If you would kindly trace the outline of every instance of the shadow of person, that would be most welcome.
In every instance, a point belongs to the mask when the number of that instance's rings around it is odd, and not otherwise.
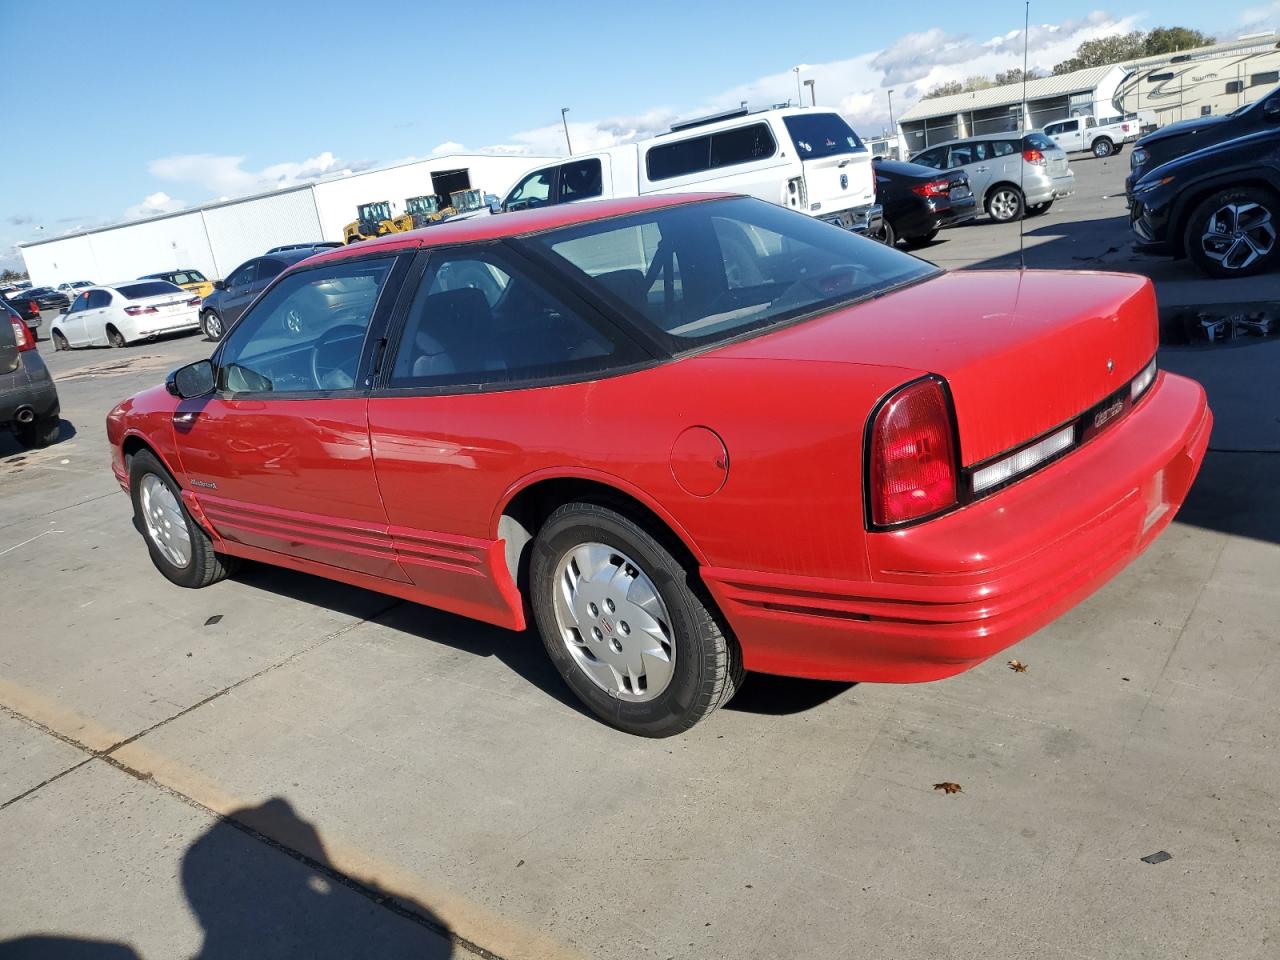
[[[238,809],[198,838],[182,857],[181,878],[185,894],[205,933],[198,960],[240,960],[250,956],[318,960],[369,956],[445,960],[452,955],[452,945],[444,924],[425,906],[400,895],[356,883],[333,868],[317,829],[297,815],[286,799],[276,797],[256,807]]]
[[[49,935],[29,935],[0,943],[0,960],[141,960],[139,954],[130,946],[119,943]]]

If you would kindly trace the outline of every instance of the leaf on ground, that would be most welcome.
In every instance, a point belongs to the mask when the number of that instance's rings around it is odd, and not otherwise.
[[[947,794],[953,794],[962,792],[962,788],[960,784],[948,781],[934,784],[933,789],[940,790]]]
[[[1011,670],[1021,673],[1025,673],[1028,669],[1027,665],[1016,659],[1008,660],[1008,665]]]
[[[209,626],[214,625],[218,623],[223,619],[223,615],[219,614],[209,617],[205,622],[204,626]]]

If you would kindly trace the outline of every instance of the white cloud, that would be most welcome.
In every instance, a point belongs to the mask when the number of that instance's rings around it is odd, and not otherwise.
[[[1280,24],[1280,2],[1273,2],[1262,6],[1249,8],[1242,11],[1239,17],[1239,22],[1244,32],[1252,32],[1268,28],[1274,28]]]
[[[163,191],[158,191],[145,197],[139,204],[130,207],[124,212],[127,219],[135,219],[159,214],[172,212],[183,209],[187,204],[183,201],[172,198]]]
[[[442,143],[433,148],[430,152],[430,156],[435,156],[453,153],[464,152],[466,149],[464,145],[458,142],[450,140]]]
[[[318,155],[301,161],[276,163],[255,171],[244,168],[245,156],[202,154],[185,154],[156,159],[148,163],[148,171],[157,178],[169,181],[194,184],[211,193],[232,197],[296,186],[325,176],[349,174],[373,166],[372,161],[365,160],[345,163],[328,150]]]

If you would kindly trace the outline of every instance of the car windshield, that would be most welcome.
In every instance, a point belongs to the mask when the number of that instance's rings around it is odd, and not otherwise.
[[[784,122],[801,159],[811,159],[841,154],[865,152],[866,148],[857,135],[843,118],[834,113],[808,113],[785,116]]]
[[[115,288],[125,299],[134,300],[174,293],[183,293],[182,289],[170,282],[161,280],[154,280],[123,285]]]
[[[554,230],[534,236],[527,241],[562,259],[602,295],[624,309],[672,352],[678,352],[727,340],[805,315],[858,301],[941,272],[930,264],[818,220],[755,199],[737,198],[686,204]]]

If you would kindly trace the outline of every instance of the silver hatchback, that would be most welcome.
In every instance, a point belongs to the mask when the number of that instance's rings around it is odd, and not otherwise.
[[[912,157],[911,162],[941,170],[962,169],[969,177],[971,187],[980,207],[996,222],[1007,222],[1019,219],[1025,214],[1043,213],[1059,198],[1074,193],[1074,175],[1069,166],[1066,153],[1042,132],[1032,132],[1019,136],[1015,134],[997,134],[966,138],[934,146]]]

